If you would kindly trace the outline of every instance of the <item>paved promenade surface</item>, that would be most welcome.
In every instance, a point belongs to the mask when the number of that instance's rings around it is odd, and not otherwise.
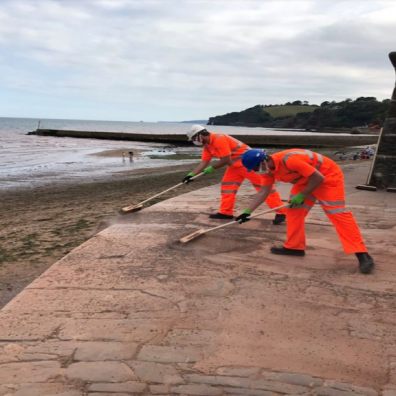
[[[305,258],[270,255],[269,249],[272,244],[284,240],[285,226],[271,225],[272,215],[216,231],[184,245],[177,242],[179,238],[197,229],[220,224],[207,219],[207,214],[217,209],[218,185],[177,197],[130,215],[95,236],[55,264],[0,311],[0,396],[57,396],[196,395],[320,395],[329,396],[370,395],[396,396],[396,270],[395,255],[396,195],[391,193],[358,191],[354,186],[365,181],[369,164],[345,166],[349,205],[357,218],[377,267],[372,275],[358,274],[356,257],[344,255],[334,231],[319,207],[315,206],[307,221],[308,249]],[[240,196],[238,206],[242,209],[252,191],[249,185]],[[279,187],[283,198],[287,198],[288,185]]]

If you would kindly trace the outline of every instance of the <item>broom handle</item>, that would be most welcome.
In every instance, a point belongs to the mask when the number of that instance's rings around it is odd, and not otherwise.
[[[180,186],[186,183],[181,182],[155,195],[150,197],[136,205],[140,205],[145,203],[155,198]],[[190,180],[193,180],[203,175],[204,173],[202,172],[192,177]]]
[[[374,166],[378,152],[378,149],[381,141],[383,130],[383,128],[381,128],[378,139],[377,143],[377,147],[376,147],[374,156],[371,162],[371,164],[369,172],[366,183],[366,185],[370,185],[371,178],[374,168]]]
[[[289,206],[289,204],[283,204],[283,205],[273,208],[263,211],[257,213],[250,216],[250,218],[258,217],[259,216],[275,211]],[[205,233],[211,231],[225,227],[236,223],[236,222],[234,219],[233,221],[205,230]]]

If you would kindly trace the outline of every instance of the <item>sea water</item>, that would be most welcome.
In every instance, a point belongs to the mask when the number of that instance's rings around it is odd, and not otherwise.
[[[60,120],[56,120],[17,118],[0,118],[0,190],[18,187],[32,187],[57,182],[79,182],[87,180],[95,180],[129,170],[165,166],[186,163],[186,172],[190,170],[188,165],[192,160],[182,161],[165,159],[167,154],[195,152],[199,155],[199,150],[192,146],[177,147],[169,144],[111,140],[66,138],[27,135],[27,133],[36,130],[40,122],[40,128],[81,130],[160,134],[165,133],[176,133],[185,134],[191,125],[180,123],[160,123]],[[129,151],[137,151],[141,154],[133,156],[133,161],[129,161],[129,155],[124,156],[98,156],[93,154],[109,150],[122,150]],[[149,158],[154,154],[156,159]]]

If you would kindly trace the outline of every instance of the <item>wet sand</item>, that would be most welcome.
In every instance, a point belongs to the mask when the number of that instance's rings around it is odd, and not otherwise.
[[[44,187],[0,192],[1,205],[0,210],[1,223],[0,236],[0,308],[9,301],[27,285],[55,262],[96,233],[119,219],[118,211],[121,207],[137,203],[178,183],[192,166],[181,165],[169,167],[146,169],[119,173],[110,178],[98,181],[75,184],[54,184]],[[202,178],[187,185],[165,194],[150,204],[218,182],[223,174],[223,170]]]

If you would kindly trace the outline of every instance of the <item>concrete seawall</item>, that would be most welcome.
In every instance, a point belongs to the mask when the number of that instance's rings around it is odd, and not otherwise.
[[[376,144],[378,140],[378,136],[374,135],[364,135],[354,134],[348,135],[334,134],[330,136],[325,134],[322,135],[318,134],[307,135],[302,133],[301,136],[291,135],[276,135],[272,134],[264,135],[236,135],[234,136],[252,147],[263,146],[290,147],[330,147],[359,146]],[[185,135],[177,134],[144,134],[121,132],[80,131],[76,130],[39,129],[29,133],[29,135],[52,136],[61,137],[90,138],[116,140],[154,142],[178,144],[189,144],[186,140]]]

